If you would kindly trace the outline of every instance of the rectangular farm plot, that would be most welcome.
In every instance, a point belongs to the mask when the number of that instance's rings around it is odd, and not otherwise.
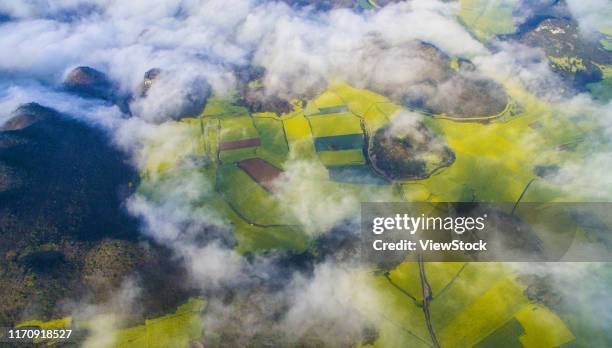
[[[220,119],[221,127],[220,140],[222,144],[225,142],[231,142],[235,141],[248,139],[259,138],[257,131],[253,123],[253,119],[249,116],[243,116],[228,117]]]
[[[274,180],[278,178],[282,173],[280,169],[276,167],[264,160],[260,158],[252,158],[237,162],[238,167],[248,174],[248,175],[267,191],[272,192],[274,188],[273,185]]]
[[[239,149],[252,147],[256,147],[261,145],[261,142],[259,138],[248,138],[250,139],[246,139],[231,141],[225,141],[221,143],[219,148],[221,151]]]
[[[302,158],[316,158],[316,154],[312,140],[312,132],[308,120],[300,113],[296,113],[291,117],[283,119],[283,125],[290,150]]]
[[[314,136],[317,137],[333,136],[349,134],[357,134],[362,133],[361,123],[359,118],[352,114],[347,112],[342,113],[336,113],[318,116],[311,116],[307,118],[309,122]]]
[[[261,144],[257,151],[260,156],[277,166],[281,166],[286,161],[289,152],[288,143],[282,121],[271,117],[254,117],[255,126],[260,136]]]
[[[261,186],[249,175],[242,169],[234,165],[225,165],[220,168],[218,176],[217,187],[229,205],[235,210],[238,215],[249,223],[265,226],[282,225],[296,225],[295,219],[291,219],[287,211],[283,208],[278,200]]]
[[[222,162],[236,162],[245,159],[255,157],[257,148],[262,144],[252,119],[250,116],[238,116],[220,119],[220,123],[221,127],[219,145],[219,157]]]
[[[364,145],[364,137],[362,133],[357,134],[350,134],[334,136],[324,137],[319,137],[314,139],[316,151],[332,151],[339,150],[358,149],[362,149]]]
[[[290,143],[294,141],[303,139],[313,136],[307,119],[302,115],[300,114],[283,120],[283,124],[284,126],[287,139]]]
[[[254,117],[254,123],[261,140],[263,148],[264,147],[272,149],[276,149],[280,152],[287,152],[288,148],[282,121],[267,117]]]
[[[219,154],[219,159],[224,163],[234,163],[246,159],[257,157],[257,147],[247,147],[245,148],[240,148],[228,150],[221,151]]]
[[[360,165],[365,164],[365,160],[363,154],[362,149],[349,149],[351,150],[328,151],[324,151],[318,152],[319,158],[322,163],[326,166],[335,166],[356,165]]]
[[[473,346],[494,332],[512,319],[515,313],[527,304],[528,300],[523,295],[523,288],[508,278],[504,278],[498,282],[468,306],[459,314],[455,317],[451,323],[439,331],[439,339],[443,346],[454,347],[460,347]],[[476,330],[466,330],[466,328],[479,328]]]
[[[222,212],[232,223],[235,228],[236,237],[238,244],[235,249],[239,253],[250,252],[254,252],[273,249],[286,249],[300,252],[305,251],[308,246],[308,241],[307,237],[298,226],[279,225],[275,226],[262,226],[253,224],[238,213],[223,195],[217,195],[212,199],[210,203],[217,211]]]

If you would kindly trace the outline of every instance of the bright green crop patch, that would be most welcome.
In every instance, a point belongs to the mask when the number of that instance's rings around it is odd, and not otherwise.
[[[518,198],[525,186],[534,176],[532,169],[535,164],[533,154],[542,146],[541,139],[536,136],[541,131],[530,128],[529,123],[536,121],[527,117],[523,117],[508,123],[485,124],[475,123],[460,123],[443,120],[436,121],[449,146],[456,156],[455,162],[449,167],[444,169],[438,174],[419,182],[442,201],[469,201],[474,199],[488,201],[514,202]],[[500,171],[509,175],[499,175]]]
[[[210,205],[228,219],[233,227],[238,244],[235,249],[238,253],[245,253],[249,252],[254,253],[276,249],[293,250],[291,251],[301,252],[305,251],[308,246],[308,239],[306,235],[299,227],[293,226],[263,226],[252,224],[243,217],[219,195],[218,195],[207,201]]]
[[[217,189],[226,199],[231,207],[244,219],[248,222],[258,225],[297,225],[296,221],[274,196],[265,190],[241,169],[234,165],[224,165],[219,169],[217,185]]]
[[[524,334],[524,330],[523,328],[516,318],[513,318],[504,325],[495,331],[489,336],[475,346],[475,348],[512,348],[522,346],[518,338]]]
[[[220,120],[221,124],[221,129],[220,136],[222,142],[241,140],[245,139],[258,138],[258,133],[253,123],[253,119],[249,116],[238,116],[234,117],[223,118]]]
[[[109,342],[111,347],[122,348],[180,348],[187,347],[191,341],[201,338],[203,325],[201,314],[207,302],[197,298],[190,298],[188,302],[178,307],[174,313],[159,317],[145,320],[144,324],[105,333],[110,337]],[[101,319],[93,318],[91,322],[85,321],[73,322],[72,318],[67,318],[45,322],[35,320],[22,323],[17,326],[36,326],[42,328],[62,328],[93,329],[92,325],[98,325]],[[47,344],[54,345],[54,340],[49,340]],[[87,342],[87,336],[84,341]]]
[[[233,163],[237,162],[241,160],[257,157],[256,147],[250,147],[248,148],[234,149],[228,150],[224,150],[220,152],[220,158],[221,162],[226,163]]]
[[[213,97],[208,100],[205,108],[203,112],[202,111],[202,116],[207,117],[212,117],[234,115],[248,115],[248,110],[241,106],[237,106],[232,100],[227,98],[223,98]]]
[[[311,129],[307,118],[301,113],[296,112],[287,118],[283,119],[283,124],[290,150],[293,153],[300,158],[305,159],[311,159],[316,158],[316,153],[313,142]]]
[[[335,136],[349,134],[361,134],[362,132],[361,126],[359,118],[350,113],[346,112],[344,113],[337,113],[318,116],[309,116],[308,120],[312,129],[312,133],[316,137]]]
[[[510,320],[518,310],[525,306],[528,302],[527,298],[523,295],[523,288],[508,278],[503,278],[491,287],[467,306],[447,325],[443,329],[439,331],[439,337],[441,344],[446,347],[466,347],[475,345],[490,335]]]
[[[516,313],[515,318],[519,321],[525,332],[519,339],[521,343],[524,347],[558,347],[575,340],[575,337],[559,317],[547,308],[539,304],[530,304]]]
[[[348,107],[350,111],[359,117],[363,118],[369,110],[377,104],[382,103],[390,103],[389,99],[373,92],[367,90],[354,88],[344,83],[334,82],[330,88]]]
[[[254,117],[254,123],[261,140],[262,146],[271,150],[275,150],[279,152],[283,152],[286,154],[288,151],[287,141],[284,133],[284,129],[281,121],[277,119],[266,117]]]
[[[328,151],[324,151],[318,152],[319,160],[326,166],[345,165],[360,165],[365,164],[365,160],[362,149],[348,149],[350,150]]]
[[[187,303],[179,307],[174,314],[171,314],[145,321],[145,324],[135,327],[122,330],[118,333],[115,346],[118,348],[128,347],[133,348],[137,348],[141,347],[146,348],[164,347],[173,348],[171,347],[181,348],[187,346],[190,341],[200,338],[202,334],[202,321],[200,315],[205,306],[205,301],[198,299],[190,299]]]
[[[333,111],[336,110],[346,111],[346,107],[344,104],[343,100],[339,98],[336,94],[329,90],[328,90],[317,96],[313,101],[312,99],[312,104],[317,106],[316,107],[320,110],[317,112],[324,113],[327,111],[336,112],[341,112],[339,111]]]
[[[289,150],[282,121],[278,119],[270,117],[254,117],[253,120],[261,141],[261,145],[257,152],[260,156],[266,159],[270,159],[270,162],[274,164],[278,167],[282,167],[288,156]]]

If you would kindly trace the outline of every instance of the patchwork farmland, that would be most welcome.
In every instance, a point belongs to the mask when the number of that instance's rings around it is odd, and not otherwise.
[[[236,250],[243,253],[256,253],[282,249],[299,253],[311,251],[316,239],[301,222],[294,206],[304,192],[291,190],[303,182],[313,184],[321,198],[348,195],[363,200],[378,196],[390,201],[470,201],[474,200],[515,201],[520,197],[525,201],[549,199],[552,193],[545,183],[533,181],[539,161],[529,156],[535,147],[558,151],[558,145],[574,141],[589,126],[553,121],[549,106],[510,82],[505,86],[510,100],[502,115],[484,121],[476,117],[453,118],[442,115],[422,114],[420,122],[431,138],[441,138],[453,154],[453,161],[431,171],[426,177],[406,178],[386,177],[372,163],[374,135],[386,130],[402,112],[409,111],[378,94],[333,81],[324,93],[288,113],[280,115],[271,112],[253,113],[222,98],[213,98],[199,118],[179,122],[176,127],[185,127],[185,133],[195,135],[193,152],[182,156],[205,156],[206,164],[189,169],[213,178],[214,190],[208,200],[229,219],[234,227],[238,244]],[[383,273],[363,274],[363,280],[373,285],[385,300],[377,314],[379,318],[377,345],[390,346],[409,343],[415,347],[429,347],[433,334],[441,346],[494,346],[500,342],[545,342],[554,346],[573,340],[572,330],[554,312],[542,305],[535,306],[525,294],[525,286],[504,264],[425,263],[422,267],[431,288],[425,316],[423,308],[423,283],[417,260],[408,260]],[[179,173],[182,161],[176,161],[160,167],[160,173]],[[548,318],[546,324],[535,324],[533,310]],[[537,330],[549,332],[545,338],[533,335],[534,325],[544,325]],[[517,134],[531,134],[531,141],[516,143]],[[433,163],[437,161],[426,148],[422,156]],[[561,150],[558,156],[575,156],[573,152]],[[363,310],[378,311],[363,303]],[[302,177],[301,170],[315,170]],[[499,170],[513,174],[499,176]]]

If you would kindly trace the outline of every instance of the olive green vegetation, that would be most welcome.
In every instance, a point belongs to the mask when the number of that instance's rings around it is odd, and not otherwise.
[[[555,65],[564,70],[574,73],[586,70],[586,67],[582,58],[577,57],[567,56],[563,57],[559,57],[549,56],[549,60]]]
[[[482,40],[487,40],[497,35],[514,33],[516,29],[513,22],[513,10],[517,0],[460,0],[460,18],[465,25],[473,32],[475,36]]]
[[[225,142],[234,141],[247,139],[258,138],[258,133],[253,123],[253,119],[248,115],[241,115],[237,116],[233,116],[225,117],[220,119],[221,126],[220,141]]]
[[[289,154],[288,145],[282,121],[273,114],[260,113],[253,115],[254,122],[261,140],[261,145],[257,150],[257,156],[280,168],[287,159]]]
[[[253,224],[264,226],[283,225],[297,225],[295,218],[290,217],[288,213],[280,207],[280,202],[271,194],[254,181],[241,169],[234,165],[222,165],[219,170],[217,185],[217,189],[224,196],[228,203],[248,221]]]
[[[117,333],[114,346],[120,348],[137,348],[142,347],[150,348],[159,347],[170,348],[172,347],[181,348],[189,346],[190,342],[197,340],[202,336],[202,330],[203,324],[201,314],[205,307],[206,302],[200,299],[192,298],[186,303],[177,308],[175,313],[147,320],[141,325],[120,330]]]
[[[591,83],[587,85],[587,89],[589,90],[592,95],[594,99],[606,103],[612,100],[612,77],[608,77],[596,83]]]
[[[204,300],[192,297],[188,302],[178,307],[174,313],[146,320],[140,325],[114,330],[110,324],[103,340],[118,348],[170,348],[174,347],[179,348],[188,347],[190,343],[199,339],[202,335],[202,313],[206,304]],[[101,325],[101,321],[114,319],[93,317],[87,321],[76,320],[71,317],[44,322],[36,320],[20,323],[17,327],[38,327],[44,329],[72,329],[74,337],[79,336],[80,332],[99,329],[97,326]],[[56,340],[38,340],[37,343],[51,346],[60,342]],[[88,342],[86,337],[84,340],[92,346],[96,346],[95,342]]]
[[[612,98],[612,65],[599,65],[597,66],[602,73],[602,80],[597,82],[587,84],[587,88],[591,93],[594,99],[604,103],[609,102]],[[608,48],[608,50],[612,50],[612,48]]]
[[[364,143],[363,135],[360,131],[359,134],[350,134],[334,136],[322,137],[318,137],[314,139],[315,143],[315,147],[317,151],[345,150],[352,149],[363,149]]]

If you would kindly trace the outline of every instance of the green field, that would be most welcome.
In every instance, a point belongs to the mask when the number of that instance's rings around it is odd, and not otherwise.
[[[512,34],[516,29],[513,22],[513,12],[516,0],[461,0],[460,18],[467,27],[481,40],[487,40],[497,35],[504,34]]]

